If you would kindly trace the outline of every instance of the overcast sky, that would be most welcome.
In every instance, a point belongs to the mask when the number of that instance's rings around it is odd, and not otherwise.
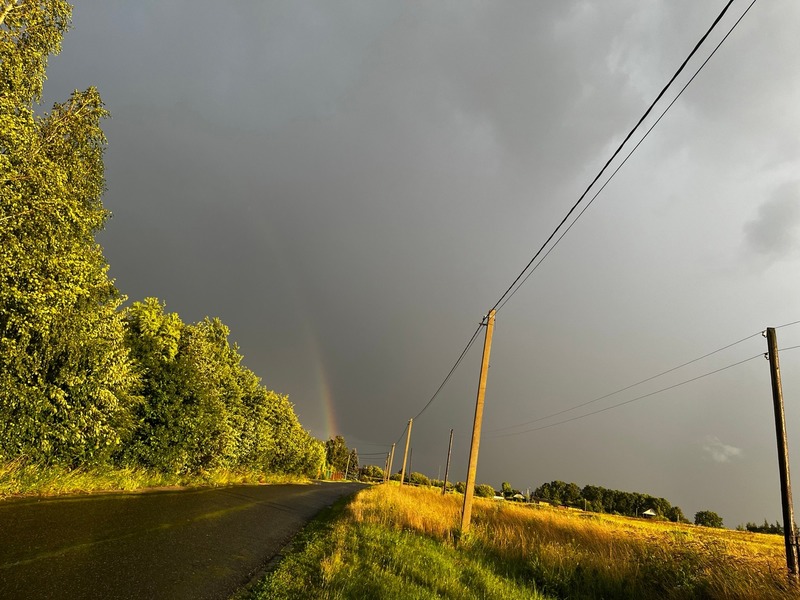
[[[98,87],[109,109],[106,205],[114,215],[100,239],[119,289],[132,301],[155,295],[187,322],[218,315],[265,386],[289,395],[303,424],[322,440],[340,432],[370,463],[394,441],[437,389],[480,321],[552,231],[719,13],[724,0],[607,0],[603,2],[319,2],[74,0],[74,26],[49,66],[44,109],[76,88]],[[760,335],[657,379],[550,419],[536,420],[608,394],[765,329],[800,320],[800,4],[791,0],[762,0],[753,7],[710,62],[559,245],[497,315],[478,478],[497,487],[505,480],[522,489],[557,479],[664,496],[692,517],[697,510],[717,510],[728,526],[781,517],[768,363],[762,357],[624,406],[537,431],[530,430],[618,404],[758,355],[767,349]],[[479,368],[481,338],[434,403],[413,426],[413,470],[443,476],[449,430],[455,428],[452,480],[464,480]],[[800,479],[800,349],[781,354],[792,463]],[[709,43],[716,44],[749,4],[736,0]],[[777,330],[781,348],[800,345],[800,324]],[[713,49],[708,44],[678,82],[684,83]]]

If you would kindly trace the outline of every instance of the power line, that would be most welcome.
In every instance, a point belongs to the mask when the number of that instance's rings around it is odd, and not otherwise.
[[[539,431],[574,421],[588,417],[632,403],[687,384],[720,372],[740,365],[763,356],[763,352],[754,356],[687,380],[635,398],[622,402],[588,413],[543,426],[523,431],[509,433],[493,436],[494,438],[509,437]]]
[[[676,96],[616,169],[592,198],[587,206],[582,209],[576,218],[561,235],[533,269],[528,272],[530,268],[574,212],[633,135],[649,115],[658,103],[724,16],[734,1],[729,0],[723,9],[680,66],[614,152],[537,252],[491,308],[498,311],[516,292],[566,234],[604,188],[640,145],[706,64],[754,4],[755,0],[747,8]],[[456,362],[440,385],[419,413],[413,419],[420,417],[433,402],[450,379],[477,338],[483,323],[481,323],[473,334]],[[396,443],[400,442],[405,431],[404,429]]]
[[[413,418],[415,420],[419,418],[433,402],[448,382],[471,348],[478,336],[484,323],[485,317],[478,326],[472,335],[456,361],[442,382],[425,405]],[[405,433],[408,426],[407,424],[394,444],[399,444]]]
[[[453,366],[443,381],[423,408],[412,418],[415,420],[421,416],[433,402],[438,395],[450,379],[476,340],[483,326],[483,320],[472,335],[469,341]]]
[[[554,413],[521,423],[492,430],[492,433],[510,430],[518,427],[522,427],[563,414],[594,403],[618,394],[628,390],[699,361],[739,344],[752,338],[761,335],[761,332],[757,332],[748,336],[698,357],[666,370],[604,395],[559,411]]]
[[[686,83],[636,144],[620,163],[569,225],[556,240],[548,250],[502,302],[497,308],[498,313],[538,268],[594,202],[606,187],[658,124],[714,55],[754,4],[756,0],[753,0],[747,8],[692,76]],[[526,268],[530,266],[530,262]]]
[[[528,270],[582,202],[592,188],[643,122],[686,66],[725,14],[734,0],[729,0],[725,6],[709,28],[692,50],[669,81],[663,88],[636,124],[627,135],[601,169],[536,253],[497,301],[491,309],[497,309],[520,281]],[[739,21],[733,27],[735,28]]]

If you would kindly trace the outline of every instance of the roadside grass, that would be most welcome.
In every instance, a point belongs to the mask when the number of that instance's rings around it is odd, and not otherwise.
[[[77,493],[88,493],[104,491],[132,491],[149,488],[170,487],[209,487],[242,484],[275,483],[307,483],[307,478],[295,476],[273,475],[255,471],[240,470],[234,471],[221,469],[193,474],[166,474],[142,468],[116,467],[106,466],[102,467],[70,469],[62,466],[48,466],[25,462],[24,458],[0,464],[0,499],[10,496],[52,496]]]
[[[462,552],[451,544],[442,544],[439,540],[415,530],[392,528],[380,523],[360,520],[355,517],[354,506],[360,505],[363,493],[369,497],[387,486],[381,486],[359,493],[355,500],[344,500],[326,510],[295,538],[290,552],[273,572],[269,574],[251,589],[249,600],[336,599],[382,599],[391,600],[440,598],[461,600],[471,598],[515,600],[547,600],[547,596],[539,595],[530,584],[510,578],[502,566],[478,553]]]
[[[363,491],[320,521],[309,527],[277,569],[254,588],[253,599],[284,598],[568,598],[679,599],[689,598],[764,599],[800,598],[800,591],[788,588],[782,537],[778,536],[707,528],[489,500],[475,499],[471,532],[462,538],[458,532],[462,495],[441,496],[436,490],[382,485]]]

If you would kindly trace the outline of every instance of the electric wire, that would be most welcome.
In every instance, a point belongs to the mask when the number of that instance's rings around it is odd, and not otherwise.
[[[789,323],[788,323],[781,325],[775,327],[774,329],[779,329],[791,326],[798,324],[800,324],[800,320]]]
[[[616,169],[568,227],[532,270],[528,272],[530,268],[581,203],[633,135],[649,115],[658,103],[724,16],[734,1],[729,0],[714,21],[639,120],[598,173],[536,253],[493,306],[492,310],[500,310],[516,292],[566,234],[594,200],[649,134],[719,48],[754,4],[756,0],[752,2],[676,96]],[[418,419],[434,401],[450,379],[477,338],[483,324],[483,321],[475,331],[454,365],[440,385],[425,405],[413,419]],[[407,423],[395,444],[399,444],[408,427]]]
[[[559,411],[521,423],[492,430],[488,433],[492,433],[510,430],[519,427],[524,427],[544,420],[549,419],[608,398],[626,391],[675,371],[709,357],[746,341],[752,338],[760,336],[761,332],[755,333],[698,357],[631,384],[619,389],[588,401],[564,409]]]
[[[710,60],[753,6],[756,0],[752,0],[750,4],[738,18],[725,35],[651,126],[611,174],[602,186],[592,197],[567,228],[556,240],[535,266],[531,267],[546,247],[580,204],[611,163],[658,102],[683,69],[699,47],[714,28],[725,13],[733,1],[729,2],[677,71],[670,81],[663,89],[644,114],[583,193],[533,257],[495,304],[493,308],[499,312],[541,264],[587,210],[598,196],[671,108]]]
[[[413,418],[416,420],[425,412],[448,382],[476,340],[483,326],[483,321],[475,331],[457,360],[443,381],[426,404]]]
[[[415,420],[421,416],[433,402],[448,382],[471,348],[478,336],[484,323],[483,320],[478,326],[470,338],[465,347],[452,367],[445,378],[425,405],[412,419]],[[395,445],[399,444],[408,427],[408,422],[396,441]]]
[[[763,356],[763,352],[746,359],[709,372],[670,386],[600,409],[581,415],[560,421],[524,431],[501,434],[492,437],[496,438],[509,437],[535,432],[561,425],[624,406],[632,403],[687,384],[743,364]]]
[[[569,225],[561,234],[542,257],[507,296],[497,308],[498,313],[538,268],[577,222],[633,154],[649,135],[688,87],[734,29],[754,4],[754,0],[748,7],[733,26],[682,88],[633,148],[625,157]]]

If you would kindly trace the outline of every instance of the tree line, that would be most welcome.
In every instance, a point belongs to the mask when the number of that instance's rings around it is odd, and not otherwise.
[[[41,98],[48,57],[59,52],[62,37],[70,25],[71,7],[64,0],[42,0],[35,2],[4,2],[0,14],[0,313],[0,462],[23,458],[42,464],[142,466],[167,472],[186,473],[218,468],[250,468],[276,472],[316,475],[325,461],[325,447],[302,428],[287,397],[265,389],[255,374],[243,365],[237,346],[228,342],[229,330],[218,318],[187,324],[153,297],[123,308],[124,300],[108,275],[108,264],[95,237],[110,216],[100,200],[105,188],[103,154],[107,143],[100,123],[108,114],[96,89],[74,92],[66,102],[55,104],[50,114],[36,115],[34,106]]]
[[[605,488],[601,486],[587,485],[582,488],[575,484],[556,480],[539,486],[534,492],[533,496],[540,501],[545,501],[555,504],[581,508],[589,511],[616,514],[627,516],[639,516],[649,509],[653,510],[657,515],[665,519],[676,522],[688,522],[680,507],[671,505],[666,499],[636,492],[628,492]]]

